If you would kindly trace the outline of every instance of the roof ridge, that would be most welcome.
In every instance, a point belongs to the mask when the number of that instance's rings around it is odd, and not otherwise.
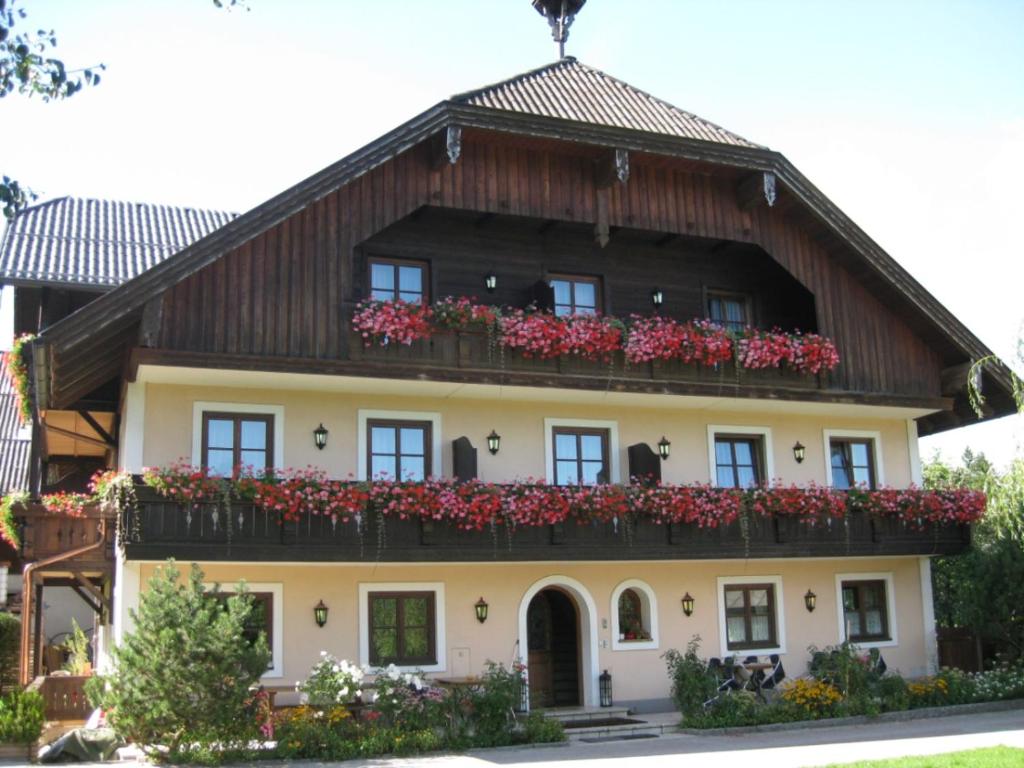
[[[566,56],[558,60],[495,82],[470,90],[456,93],[447,100],[455,102],[463,102],[487,92],[517,81],[524,80],[548,70],[553,69],[565,64],[578,63],[574,56]]]
[[[204,213],[210,213],[223,214],[238,217],[240,213],[220,208],[209,208],[190,205],[181,205],[166,203],[145,202],[136,200],[78,196],[74,195],[62,195],[22,208],[17,212],[16,217],[33,212],[45,207],[59,203],[75,202],[80,203],[95,203],[152,208],[163,208],[184,211],[194,211]]]

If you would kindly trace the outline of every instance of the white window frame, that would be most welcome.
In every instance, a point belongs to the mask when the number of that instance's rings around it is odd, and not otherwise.
[[[721,657],[777,654],[782,655],[786,653],[785,604],[782,577],[777,575],[742,575],[717,577],[717,606]],[[757,648],[734,650],[729,650],[726,620],[725,587],[733,585],[746,585],[749,584],[770,584],[774,587],[776,616],[775,615],[777,645]]]
[[[839,439],[850,438],[848,439],[870,440],[872,444],[872,457],[874,464],[875,482],[876,488],[882,487],[885,481],[884,474],[881,433],[879,431],[861,430],[825,429],[823,433],[823,443],[824,447],[826,486],[831,488],[833,484],[833,473],[831,461],[831,442],[833,438]]]
[[[359,664],[366,666],[370,666],[370,657],[369,594],[375,592],[433,592],[435,597],[435,647],[438,662],[432,665],[398,666],[403,671],[447,672],[446,636],[445,584],[441,582],[361,582],[358,586],[359,644]]]
[[[658,612],[656,594],[649,584],[639,579],[629,579],[620,583],[612,592],[610,609],[612,636],[612,651],[654,650],[659,648],[658,621]],[[620,633],[618,604],[621,594],[628,589],[634,590],[640,598],[644,626],[651,636],[651,640],[620,640]]]
[[[367,454],[368,438],[368,421],[380,419],[387,420],[416,421],[430,422],[431,426],[431,464],[429,475],[438,479],[443,476],[441,421],[441,414],[436,412],[358,409],[357,439],[358,443],[358,479],[369,480],[369,458]]]
[[[209,401],[193,401],[192,447],[192,464],[197,467],[202,465],[202,428],[204,412],[248,413],[273,416],[273,442],[272,451],[274,468],[281,468],[285,467],[284,456],[284,420],[285,410],[284,405]]]
[[[773,455],[772,432],[771,427],[757,426],[725,425],[712,424],[707,426],[708,442],[708,476],[713,487],[717,487],[717,466],[715,446],[716,435],[748,435],[762,438],[765,477],[761,480],[765,484],[771,484],[775,478],[775,471]]]
[[[620,483],[620,468],[618,422],[609,420],[600,420],[557,418],[544,418],[545,465],[546,479],[549,484],[556,483],[553,441],[553,429],[561,427],[578,428],[607,429],[609,434],[609,444],[608,448],[609,462],[609,483]]]
[[[276,679],[284,676],[284,645],[283,640],[284,628],[283,615],[284,611],[283,590],[283,582],[250,582],[242,580],[248,593],[254,593],[259,592],[272,594],[273,608],[272,622],[273,634],[271,652],[272,656],[270,668],[262,675],[261,679]],[[219,594],[234,595],[239,593],[234,588],[238,584],[226,585],[221,582],[205,582],[202,587],[208,591],[212,591],[216,586]]]
[[[865,641],[855,641],[855,645],[860,648],[881,648],[898,646],[897,613],[895,609],[895,594],[893,572],[865,572],[863,573],[840,573],[835,575],[835,580],[838,634],[839,642],[844,642],[846,638],[845,614],[842,597],[842,582],[847,581],[884,581],[886,593],[886,606],[888,627],[890,636],[889,640]]]

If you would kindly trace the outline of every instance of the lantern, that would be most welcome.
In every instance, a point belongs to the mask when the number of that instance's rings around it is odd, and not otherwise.
[[[816,594],[812,591],[809,588],[804,597],[805,605],[808,612],[814,612],[816,605]]]
[[[328,615],[328,608],[325,603],[321,599],[314,608],[314,618],[318,627],[324,627],[326,623]]]
[[[481,623],[485,622],[488,616],[489,604],[481,597],[474,606],[477,620]]]
[[[612,695],[612,678],[608,670],[604,670],[599,679],[600,707],[611,707],[613,702]]]
[[[487,443],[489,452],[493,455],[497,454],[500,447],[501,437],[493,428],[491,432],[487,437]]]
[[[799,464],[803,462],[805,457],[805,447],[799,441],[793,445],[793,453],[795,461]]]
[[[653,306],[658,309],[662,306],[664,298],[662,290],[659,288],[654,288],[651,293],[651,297]]]
[[[669,459],[671,442],[669,441],[663,436],[657,445],[659,455],[662,460],[666,460]]]
[[[315,445],[319,450],[323,450],[327,443],[328,431],[321,422],[319,426],[313,431]]]
[[[695,599],[687,592],[681,600],[683,612],[688,617],[693,614]]]
[[[488,293],[492,293],[496,290],[497,282],[497,277],[494,273],[490,273],[485,276],[485,287]]]

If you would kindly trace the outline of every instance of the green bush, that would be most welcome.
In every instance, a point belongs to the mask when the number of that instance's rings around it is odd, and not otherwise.
[[[470,691],[467,702],[472,732],[472,743],[476,746],[498,746],[511,744],[514,740],[515,710],[520,700],[523,682],[523,672],[520,665],[515,665],[510,669],[499,663],[487,661],[481,685]]]
[[[40,737],[45,717],[44,701],[39,693],[32,691],[14,690],[0,698],[0,743],[30,744]]]
[[[807,649],[813,654],[809,667],[810,674],[817,680],[830,683],[838,688],[844,696],[854,698],[873,695],[874,688],[881,676],[875,670],[875,661],[878,652],[866,655],[849,642],[844,642],[836,646],[829,646],[819,651],[814,645]]]
[[[876,690],[882,712],[902,711],[910,708],[910,695],[907,683],[900,675],[884,675],[878,682]]]
[[[138,611],[132,611],[134,628],[112,652],[113,670],[108,676],[92,678],[86,687],[92,703],[108,711],[111,724],[118,734],[146,748],[167,747],[172,757],[213,744],[227,751],[258,737],[257,721],[251,710],[251,688],[266,670],[270,655],[263,632],[253,641],[245,636],[254,603],[241,584],[237,594],[226,599],[204,588],[202,571],[194,564],[187,582],[181,583],[173,560],[163,567],[158,568],[142,595]]]
[[[554,718],[546,717],[541,712],[531,712],[522,723],[522,733],[525,743],[557,743],[565,740],[565,732],[561,722]]]
[[[19,682],[19,673],[21,621],[10,613],[0,612],[0,693],[18,686]]]
[[[671,683],[671,696],[677,709],[686,718],[701,712],[703,703],[716,695],[719,682],[714,672],[710,671],[706,662],[698,656],[700,637],[695,634],[688,643],[684,654],[672,648],[662,655],[666,662]]]

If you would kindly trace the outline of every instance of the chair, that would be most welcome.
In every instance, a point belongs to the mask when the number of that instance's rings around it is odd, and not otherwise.
[[[743,687],[750,690],[756,690],[760,688],[761,681],[764,679],[764,672],[760,670],[750,670],[746,668],[746,665],[758,664],[759,658],[755,655],[751,655],[744,658],[742,663],[745,672],[748,676]]]
[[[779,654],[773,654],[768,657],[773,666],[772,670],[762,682],[761,687],[762,690],[770,690],[775,689],[782,680],[785,679],[785,673]]]
[[[884,675],[887,670],[887,665],[879,650],[876,648],[872,648],[869,652],[870,669],[875,674],[880,677]]]

